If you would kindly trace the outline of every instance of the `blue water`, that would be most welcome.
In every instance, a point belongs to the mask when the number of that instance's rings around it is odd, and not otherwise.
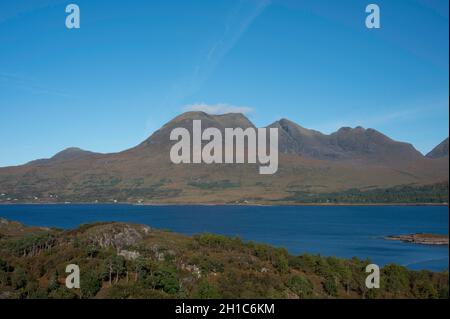
[[[449,268],[449,258],[448,247],[414,245],[400,242],[384,240],[383,237],[394,234],[427,233],[448,234],[449,216],[448,206],[311,206],[293,207],[279,206],[271,207],[249,206],[145,206],[123,205],[0,205],[0,217],[18,221],[28,225],[67,228],[74,228],[81,224],[99,221],[118,221],[144,224],[157,228],[167,229],[189,235],[197,233],[206,232],[228,235],[237,235],[246,240],[250,240],[287,248],[293,254],[310,253],[328,256],[369,258],[377,264],[397,263],[415,269],[443,270]]]

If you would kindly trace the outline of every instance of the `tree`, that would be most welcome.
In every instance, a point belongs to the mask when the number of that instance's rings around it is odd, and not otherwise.
[[[26,286],[28,282],[28,278],[27,274],[23,268],[16,268],[12,274],[11,277],[11,282],[12,286],[16,289],[20,289],[25,287]]]
[[[155,266],[147,259],[141,256],[135,260],[133,264],[133,268],[136,274],[135,278],[135,282],[139,281],[138,280],[146,278],[148,276],[152,276],[154,271]]]
[[[166,292],[170,294],[174,294],[178,292],[180,288],[180,284],[178,275],[175,268],[171,265],[163,264],[165,265],[160,266],[158,270],[154,273],[155,279],[155,289],[161,289]]]
[[[394,264],[390,264],[385,266],[382,270],[382,277],[381,275],[382,282],[382,286],[384,286],[387,291],[392,293],[397,296],[403,291],[409,291],[409,275],[408,270],[404,267]]]
[[[49,278],[48,289],[49,292],[54,290],[58,289],[60,285],[58,281],[58,275],[56,271],[55,271],[53,272],[52,272]]]
[[[433,284],[431,276],[428,272],[424,271],[420,271],[414,275],[412,286],[412,292],[416,298],[425,299],[437,299],[439,296],[439,292]]]
[[[198,283],[196,297],[200,299],[218,299],[221,297],[219,292],[216,286],[210,283],[205,279],[203,279]]]
[[[124,265],[125,261],[123,257],[115,254],[110,256],[104,261],[103,266],[103,270],[102,274],[104,279],[108,279],[110,287],[112,284],[113,278],[116,284],[117,283],[119,279],[120,275],[122,275],[125,269]]]
[[[277,270],[281,273],[287,273],[289,270],[289,262],[284,251],[278,251],[275,260],[274,265]]]
[[[326,293],[331,296],[336,297],[338,293],[337,290],[336,280],[333,278],[329,278],[324,282],[323,286]]]
[[[97,294],[101,287],[101,280],[95,272],[96,271],[88,271],[81,274],[81,284],[80,282],[81,294],[82,298],[89,298],[93,297]]]
[[[0,271],[2,271],[7,272],[8,270],[7,262],[3,260],[0,257]]]

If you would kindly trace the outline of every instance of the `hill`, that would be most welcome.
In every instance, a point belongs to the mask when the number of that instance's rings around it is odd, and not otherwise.
[[[294,298],[448,298],[449,273],[416,272],[397,265],[387,265],[381,269],[381,289],[367,289],[365,285],[365,267],[371,261],[354,258],[350,260],[308,255],[292,256],[284,249],[251,242],[244,242],[239,239],[209,234],[201,234],[190,237],[151,228],[147,226],[121,223],[99,223],[81,226],[73,230],[61,230],[42,228],[29,228],[21,224],[0,219],[0,298],[65,298],[281,298],[285,299]],[[65,267],[69,264],[76,264],[80,267],[81,279],[81,289],[70,290],[65,287]]]

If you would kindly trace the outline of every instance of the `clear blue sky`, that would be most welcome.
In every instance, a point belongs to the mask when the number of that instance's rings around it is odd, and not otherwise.
[[[442,0],[271,0],[220,0],[102,1],[96,0],[46,1],[0,0],[0,166],[21,164],[33,159],[49,157],[64,148],[74,146],[98,152],[117,152],[136,145],[177,114],[189,109],[205,109],[219,111],[245,111],[256,125],[264,126],[280,118],[288,118],[303,126],[330,133],[342,126],[362,126],[375,128],[395,139],[412,143],[422,152],[427,152],[448,136],[449,116],[449,83],[448,0]],[[368,30],[365,26],[365,5],[375,2],[381,7],[381,30]],[[70,3],[77,3],[81,10],[81,30],[68,30],[65,26],[65,6]]]

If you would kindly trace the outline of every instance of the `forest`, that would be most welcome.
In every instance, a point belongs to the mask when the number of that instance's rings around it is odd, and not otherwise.
[[[26,299],[149,298],[199,298],[203,299],[230,298],[271,298],[294,299],[341,298],[349,299],[374,298],[448,298],[449,277],[447,272],[413,271],[395,264],[386,265],[381,270],[381,289],[367,289],[365,285],[365,267],[372,261],[355,258],[347,259],[306,254],[295,256],[288,253],[285,249],[252,242],[245,242],[238,238],[205,233],[190,237],[141,225],[114,223],[99,223],[81,226],[74,230],[65,230],[34,227],[27,227],[19,223],[0,219],[0,299]],[[67,289],[65,283],[67,264],[79,265],[81,276],[81,289]]]

